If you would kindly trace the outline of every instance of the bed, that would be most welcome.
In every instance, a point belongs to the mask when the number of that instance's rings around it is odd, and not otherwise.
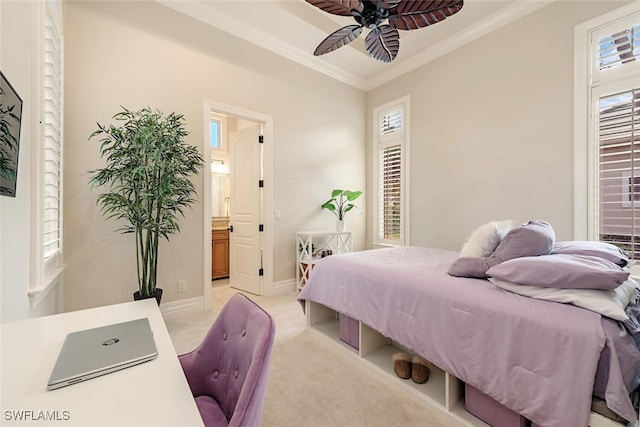
[[[577,306],[532,298],[506,290],[483,278],[456,277],[449,274],[449,269],[461,255],[458,251],[419,247],[398,247],[363,251],[326,257],[317,263],[309,281],[298,296],[300,302],[311,301],[356,319],[391,340],[425,358],[444,371],[451,374],[540,426],[588,426],[593,393],[604,399],[609,408],[626,420],[638,420],[629,395],[629,388],[639,380],[640,352],[625,323]],[[626,280],[634,285],[635,293],[639,292],[634,281]]]

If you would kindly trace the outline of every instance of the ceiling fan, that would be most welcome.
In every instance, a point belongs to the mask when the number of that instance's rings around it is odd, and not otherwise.
[[[349,25],[339,29],[328,36],[319,44],[314,52],[315,57],[335,50],[353,41],[361,34],[364,27],[371,30],[365,40],[365,48],[373,58],[388,63],[394,60],[399,50],[399,30],[412,30],[435,24],[458,12],[463,6],[463,0],[312,0],[305,0],[309,3],[328,13],[344,16],[353,16],[357,24]],[[388,24],[383,24],[384,20],[388,20]]]

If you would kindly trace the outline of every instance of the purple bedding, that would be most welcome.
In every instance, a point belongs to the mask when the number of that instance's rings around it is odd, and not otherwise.
[[[459,254],[449,250],[415,247],[398,247],[365,251],[327,257],[318,262],[310,279],[299,295],[299,301],[310,300],[339,311],[363,322],[387,337],[412,350],[511,409],[542,426],[583,427],[588,425],[592,395],[595,385],[605,397],[609,407],[626,419],[636,419],[627,389],[639,367],[640,355],[630,335],[622,333],[620,324],[593,312],[570,305],[527,298],[498,288],[486,280],[449,276],[446,271]]]

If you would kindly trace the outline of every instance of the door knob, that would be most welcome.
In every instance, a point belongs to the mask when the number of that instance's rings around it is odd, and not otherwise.
[[[229,232],[233,232],[233,225],[230,225],[228,229]]]

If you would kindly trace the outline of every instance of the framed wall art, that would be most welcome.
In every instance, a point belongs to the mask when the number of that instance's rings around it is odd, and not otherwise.
[[[0,70],[0,195],[15,197],[16,193],[18,168],[18,158],[20,138],[22,108],[23,104],[22,100],[4,75]]]

